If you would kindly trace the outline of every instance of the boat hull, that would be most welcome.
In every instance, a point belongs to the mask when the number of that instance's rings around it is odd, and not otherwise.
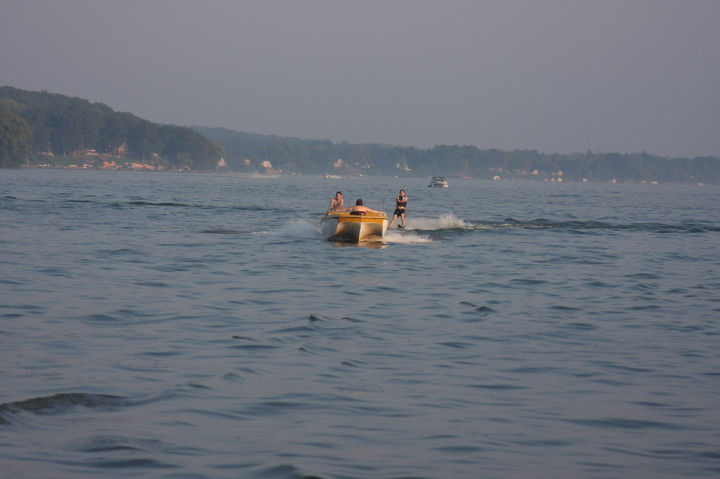
[[[321,218],[321,228],[324,236],[331,241],[350,242],[356,243],[366,241],[380,241],[385,234],[388,224],[387,216],[383,213],[379,214],[373,213],[369,213],[363,216],[359,215],[353,215],[347,212],[329,212]]]

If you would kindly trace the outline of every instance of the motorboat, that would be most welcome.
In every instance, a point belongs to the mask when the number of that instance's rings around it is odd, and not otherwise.
[[[439,176],[435,176],[431,178],[431,183],[427,186],[431,187],[448,188],[449,186],[448,181],[444,178],[446,177]]]
[[[332,241],[357,243],[367,241],[378,241],[382,239],[388,227],[388,220],[387,216],[384,212],[378,213],[362,212],[328,211],[321,219],[320,223],[323,236]]]

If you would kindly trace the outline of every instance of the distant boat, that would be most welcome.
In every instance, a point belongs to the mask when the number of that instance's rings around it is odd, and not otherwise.
[[[338,175],[327,174],[323,174],[323,178],[324,178],[340,179],[342,177]]]
[[[429,187],[447,188],[450,186],[449,185],[447,181],[444,177],[440,176],[435,176],[431,178],[431,183],[430,181]]]

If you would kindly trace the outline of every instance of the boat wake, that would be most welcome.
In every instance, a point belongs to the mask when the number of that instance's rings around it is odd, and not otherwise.
[[[408,218],[408,230],[417,230],[430,231],[450,229],[474,229],[475,225],[469,223],[457,217],[451,213],[447,213],[435,218],[419,217],[414,217]]]
[[[386,232],[384,241],[390,243],[404,243],[408,244],[417,243],[438,243],[437,233],[450,230],[476,229],[476,226],[461,219],[451,213],[447,213],[437,217],[429,217],[413,216],[408,219],[408,225],[406,229],[397,229],[394,227]]]
[[[477,229],[477,225],[462,220],[451,213],[447,213],[437,217],[418,217],[414,216],[408,220],[408,228],[399,230],[396,226],[386,232],[382,242],[387,243],[400,243],[404,244],[431,243],[438,241],[425,233],[446,230],[466,230]],[[294,220],[286,223],[273,231],[264,231],[260,233],[279,238],[298,240],[309,239],[313,240],[325,240],[319,222],[308,220]]]
[[[295,220],[284,224],[278,230],[267,232],[270,235],[282,238],[295,239],[324,239],[319,223],[305,220]]]
[[[428,243],[435,243],[436,241],[426,235],[423,235],[413,231],[405,230],[388,230],[382,240],[387,243],[401,243],[405,244]]]

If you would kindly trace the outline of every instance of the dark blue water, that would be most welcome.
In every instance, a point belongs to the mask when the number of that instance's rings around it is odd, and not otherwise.
[[[634,478],[719,477],[720,465],[720,190],[716,187],[451,181],[449,189],[427,188],[428,179],[327,179],[311,177],[251,178],[227,175],[37,170],[5,170],[0,179],[0,478],[470,478]],[[318,219],[337,189],[349,200],[381,201],[389,214],[399,188],[407,190],[409,231],[390,231],[385,242],[360,246],[329,243],[319,236]]]

